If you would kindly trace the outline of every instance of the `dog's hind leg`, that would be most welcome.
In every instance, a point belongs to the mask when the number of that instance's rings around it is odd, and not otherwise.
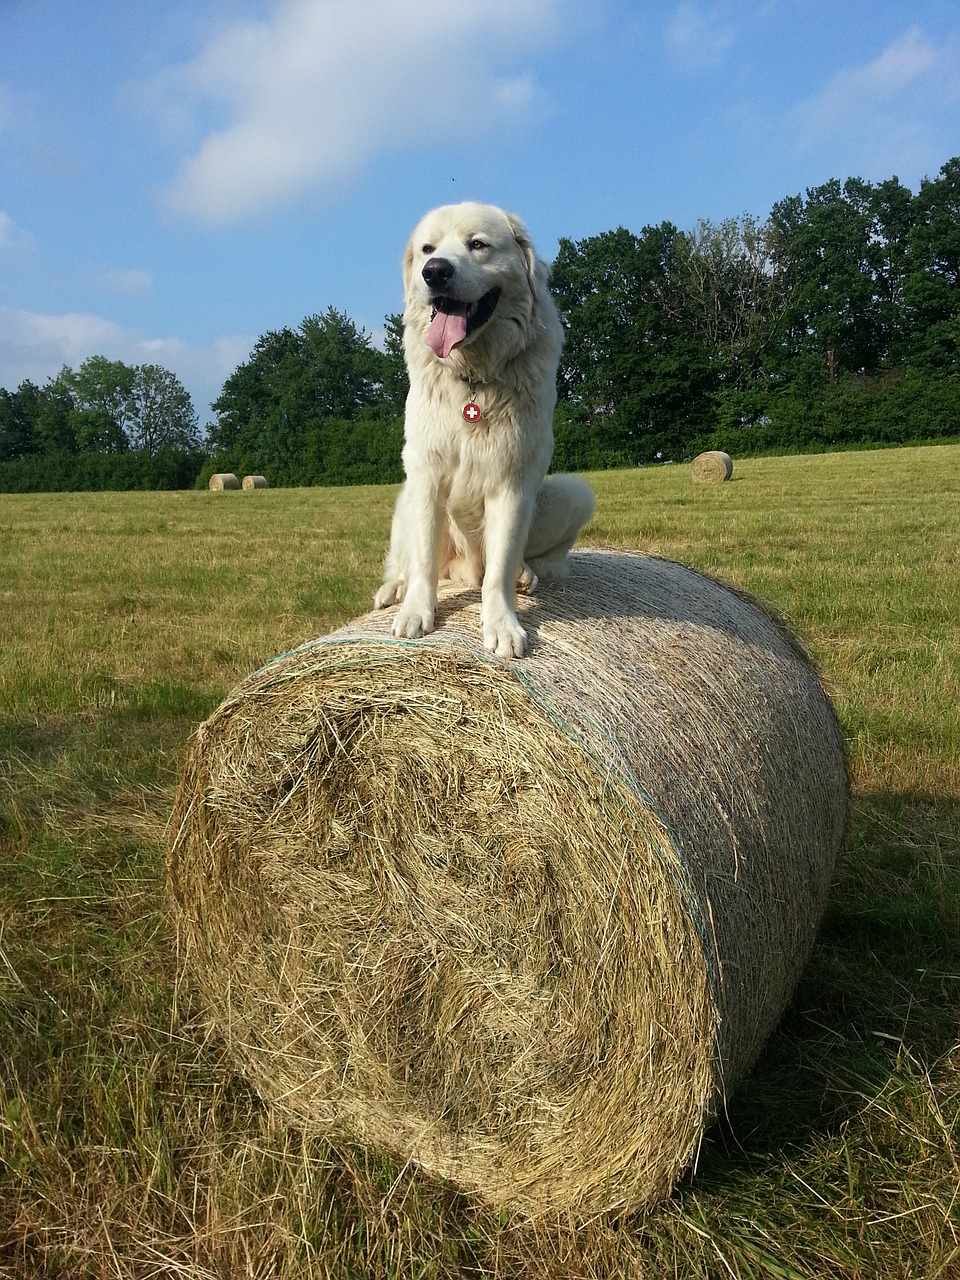
[[[568,475],[553,475],[546,477],[537,494],[534,512],[524,551],[524,569],[541,579],[553,579],[565,577],[569,570],[567,556],[583,525],[587,523],[593,514],[595,502],[593,493],[588,484],[579,477]]]

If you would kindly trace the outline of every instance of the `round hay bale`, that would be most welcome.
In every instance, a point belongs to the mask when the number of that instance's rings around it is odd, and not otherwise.
[[[721,483],[731,479],[733,470],[733,463],[729,454],[721,451],[707,451],[694,458],[691,464],[691,473],[693,480],[702,483]]]
[[[233,473],[215,473],[210,477],[209,484],[210,491],[235,490],[240,489],[240,483],[237,478]]]
[[[390,638],[393,609],[371,614],[272,662],[243,682],[199,729],[185,767],[170,827],[167,871],[186,961],[233,1056],[261,1095],[301,1128],[390,1150],[490,1202],[530,1216],[646,1207],[665,1197],[699,1150],[706,1126],[757,1056],[789,999],[812,947],[847,818],[847,782],[842,735],[814,669],[792,636],[755,603],[688,568],[653,558],[605,551],[572,555],[569,580],[519,604],[532,641],[529,657],[513,664],[492,658],[480,648],[479,593],[451,587],[441,596],[436,633],[414,643]]]
[[[264,489],[268,487],[266,478],[261,475],[248,475],[243,478],[242,487],[244,490],[257,489]]]

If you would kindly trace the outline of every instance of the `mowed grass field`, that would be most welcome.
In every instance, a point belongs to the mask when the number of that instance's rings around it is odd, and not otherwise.
[[[0,497],[0,1275],[7,1277],[568,1277],[960,1277],[960,445],[737,462],[732,483],[697,487],[685,466],[593,475],[598,511],[583,541],[656,553],[708,571],[771,602],[804,638],[833,695],[848,742],[854,795],[853,824],[817,947],[792,1005],[752,1075],[709,1136],[698,1165],[661,1212],[642,1218],[528,1225],[488,1211],[380,1155],[329,1147],[278,1125],[225,1060],[179,972],[163,882],[164,829],[190,733],[237,682],[267,659],[367,609],[377,582],[395,489]]]

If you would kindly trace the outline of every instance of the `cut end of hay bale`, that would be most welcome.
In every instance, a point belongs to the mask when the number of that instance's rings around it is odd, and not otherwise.
[[[693,480],[702,483],[722,483],[732,478],[733,468],[733,463],[729,454],[721,451],[707,451],[694,458],[691,464],[691,473]]]
[[[385,610],[275,661],[243,683],[200,729],[185,769],[170,830],[168,873],[188,965],[235,1060],[264,1097],[301,1127],[393,1151],[489,1202],[528,1215],[647,1207],[666,1196],[695,1155],[712,1115],[755,1058],[788,1000],[813,940],[845,822],[847,776],[836,721],[809,663],[790,636],[751,602],[682,567],[640,556],[579,553],[566,585],[522,603],[532,654],[520,664],[493,661],[478,645],[478,593],[446,594],[435,635],[417,643],[392,640]]]
[[[216,473],[210,477],[209,488],[212,491],[235,490],[240,489],[240,483],[237,478],[233,473]]]
[[[261,475],[248,475],[243,478],[242,487],[244,490],[257,489],[266,489],[268,486],[266,478]]]

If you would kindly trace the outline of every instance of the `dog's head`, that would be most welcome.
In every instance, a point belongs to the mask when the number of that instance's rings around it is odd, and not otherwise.
[[[537,260],[524,224],[517,218],[493,206],[471,203],[436,208],[421,221],[408,243],[404,259],[404,284],[407,322],[413,325],[440,360],[476,342],[517,346],[517,326],[525,335],[536,316],[538,300],[546,285],[546,268]]]

